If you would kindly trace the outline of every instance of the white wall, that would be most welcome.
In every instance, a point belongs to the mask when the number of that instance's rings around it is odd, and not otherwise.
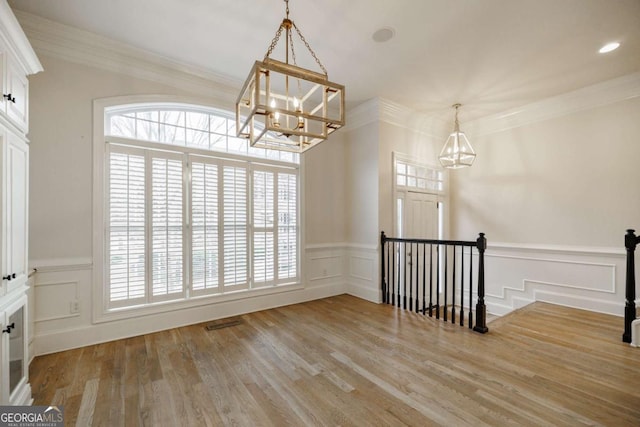
[[[30,201],[30,230],[29,255],[33,266],[46,265],[58,259],[81,259],[85,262],[91,257],[92,179],[92,105],[93,99],[128,94],[153,94],[186,95],[169,87],[56,59],[39,54],[45,71],[30,78]]]
[[[378,177],[379,171],[378,162],[379,129],[377,123],[372,123],[347,132],[346,166],[347,200],[348,242],[356,244],[376,245],[378,240]]]
[[[346,133],[346,177],[347,238],[348,244],[345,254],[345,274],[347,278],[347,293],[375,302],[380,300],[378,288],[377,269],[378,213],[378,155],[379,133],[378,125],[374,122],[363,125]]]
[[[339,131],[332,134],[330,139],[316,146],[304,154],[304,162],[303,166],[305,191],[305,208],[306,214],[304,223],[307,243],[314,245],[343,243],[347,242],[347,231],[346,212],[347,208],[346,159],[346,132]]]
[[[623,247],[625,230],[629,228],[640,228],[640,200],[638,159],[640,159],[640,97],[567,115],[476,138],[470,136],[478,157],[472,167],[452,172],[452,232],[458,237],[483,231],[491,241],[500,242],[602,247]]]
[[[470,136],[478,157],[472,167],[451,172],[451,225],[454,238],[463,238],[481,231],[486,233],[488,241],[487,262],[487,302],[490,311],[501,314],[535,300],[544,301],[618,315],[622,315],[624,302],[624,235],[627,228],[640,228],[640,170],[637,165],[640,154],[640,96],[604,105],[585,109],[477,137]]]

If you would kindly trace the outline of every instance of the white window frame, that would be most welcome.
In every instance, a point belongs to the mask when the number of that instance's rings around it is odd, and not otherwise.
[[[297,170],[297,185],[298,203],[296,224],[298,232],[297,245],[297,278],[286,284],[260,286],[255,288],[219,294],[189,295],[189,299],[182,299],[119,309],[109,308],[106,293],[106,275],[108,267],[105,261],[106,246],[105,223],[107,206],[105,197],[108,180],[106,163],[108,159],[107,144],[105,140],[106,119],[105,113],[109,107],[130,104],[165,103],[191,105],[201,108],[217,108],[199,99],[158,95],[144,95],[107,98],[94,100],[93,117],[93,234],[92,238],[93,256],[93,300],[92,321],[96,323],[131,318],[218,303],[303,289],[304,285],[304,274],[302,261],[304,244],[304,228],[301,221],[304,213],[304,176],[303,171],[304,158],[301,156],[299,165],[267,159],[251,158],[247,156],[182,147],[189,155],[225,159],[221,161],[231,163],[238,161],[262,167],[272,165]],[[171,145],[144,141],[134,141],[123,138],[109,137],[110,143],[119,143],[144,149],[162,150],[163,145],[169,151],[173,151]],[[190,280],[192,262],[184,268]],[[247,250],[247,259],[253,256],[250,241]],[[189,246],[184,250],[190,250],[191,239],[185,239]],[[187,209],[188,221],[191,221],[190,209]],[[247,186],[251,187],[251,182],[248,178]],[[249,270],[248,275],[250,278],[253,272]],[[248,192],[248,199],[253,196]],[[248,174],[252,173],[249,167]]]

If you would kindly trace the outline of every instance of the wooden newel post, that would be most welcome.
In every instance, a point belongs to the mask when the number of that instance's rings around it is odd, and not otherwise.
[[[381,231],[381,236],[380,240],[381,248],[381,281],[382,303],[388,303],[387,298],[387,288],[388,284],[386,283],[385,266],[385,251],[386,237],[384,231]]]
[[[640,242],[640,238],[635,235],[635,230],[629,228],[625,237],[625,245],[627,258],[626,263],[626,280],[624,332],[621,341],[629,343],[631,342],[631,325],[636,317],[636,306],[635,304],[636,294],[634,255],[636,245]]]
[[[484,271],[484,255],[486,248],[486,239],[484,233],[479,233],[476,245],[479,253],[478,280],[478,289],[477,293],[478,297],[476,307],[476,321],[473,330],[480,333],[484,333],[488,332],[488,328],[486,324],[486,308],[484,298],[485,294]]]

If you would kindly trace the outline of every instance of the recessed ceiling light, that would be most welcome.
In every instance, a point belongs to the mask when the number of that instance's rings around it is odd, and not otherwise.
[[[618,42],[610,42],[612,43],[607,43],[607,44],[600,48],[599,53],[607,53],[612,51],[616,49],[620,46],[620,43]]]
[[[373,40],[380,43],[386,42],[393,38],[395,35],[395,29],[394,29],[390,27],[384,27],[375,31],[372,36]]]

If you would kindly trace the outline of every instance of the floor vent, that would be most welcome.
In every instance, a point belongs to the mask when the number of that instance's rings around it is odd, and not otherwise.
[[[239,318],[228,318],[224,319],[221,319],[208,324],[205,327],[206,330],[209,331],[235,326],[242,324],[242,320]]]

